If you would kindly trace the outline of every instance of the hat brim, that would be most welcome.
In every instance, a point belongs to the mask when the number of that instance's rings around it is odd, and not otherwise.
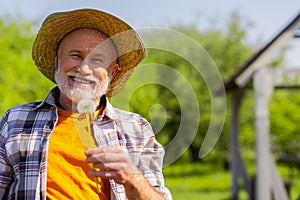
[[[35,64],[42,74],[55,83],[55,61],[59,44],[64,37],[69,33],[77,29],[88,28],[97,30],[103,33],[113,40],[118,50],[118,63],[120,67],[120,70],[111,82],[110,87],[106,95],[110,97],[118,93],[125,85],[136,66],[142,61],[145,56],[145,47],[140,37],[132,27],[122,20],[115,16],[103,11],[92,9],[80,9],[71,11],[54,13],[48,16],[43,23],[35,39],[32,50],[32,57]]]

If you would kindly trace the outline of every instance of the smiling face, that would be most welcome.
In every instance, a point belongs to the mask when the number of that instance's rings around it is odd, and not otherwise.
[[[65,109],[73,111],[72,107],[76,106],[79,101],[83,99],[88,99],[92,100],[98,105],[101,96],[107,92],[111,79],[117,74],[119,67],[116,62],[117,56],[117,51],[112,41],[105,35],[98,31],[90,29],[80,29],[72,32],[63,39],[58,50],[57,63],[57,67],[55,75],[55,80],[61,92],[59,100],[60,103]]]

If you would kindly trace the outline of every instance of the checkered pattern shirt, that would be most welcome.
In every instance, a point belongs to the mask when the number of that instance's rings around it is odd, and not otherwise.
[[[55,102],[60,92],[57,87],[52,90],[44,101],[26,104],[15,107],[7,111],[2,117],[0,123],[0,199],[16,199],[29,200],[46,199],[47,167],[47,151],[49,144],[49,139],[56,125],[58,117]],[[106,98],[106,105],[103,114],[94,119],[94,128],[95,140],[98,146],[105,145],[120,145],[126,147],[133,162],[138,168],[150,184],[163,193],[167,199],[172,199],[171,195],[169,191],[164,185],[164,179],[162,173],[162,165],[164,150],[162,146],[156,141],[151,127],[147,121],[139,115],[114,108]],[[123,186],[114,182],[114,180],[110,180],[111,188],[111,198],[117,200],[126,200],[125,190]]]

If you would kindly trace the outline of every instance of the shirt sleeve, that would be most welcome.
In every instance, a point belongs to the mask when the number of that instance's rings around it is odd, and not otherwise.
[[[0,120],[0,199],[5,199],[6,194],[7,195],[10,185],[13,180],[12,172],[12,168],[8,161],[6,153],[5,146],[7,139],[7,115],[4,115]]]
[[[156,139],[150,124],[145,120],[142,127],[142,132],[143,130],[144,135],[147,139],[144,146],[139,163],[139,169],[150,184],[159,191],[164,194],[165,198],[165,199],[170,200],[172,199],[172,195],[167,187],[165,187],[163,173],[162,175],[163,159],[165,152],[163,147]]]

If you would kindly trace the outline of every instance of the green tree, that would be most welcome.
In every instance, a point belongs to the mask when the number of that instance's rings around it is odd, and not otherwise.
[[[300,117],[298,111],[300,107],[300,97],[299,93],[294,91],[280,90],[276,90],[273,95],[272,100],[270,104],[270,124],[271,142],[272,146],[271,147],[273,151],[276,155],[298,155],[300,151],[300,135],[298,134],[300,127],[299,123]]]
[[[32,25],[29,23],[22,22],[22,20],[14,21],[9,19],[5,20],[0,20],[0,45],[2,49],[0,52],[0,71],[1,75],[0,80],[0,96],[2,97],[0,103],[0,113],[4,113],[4,111],[13,106],[31,101],[41,100],[53,85],[52,83],[42,76],[35,66],[31,58],[31,49],[34,39],[34,35],[32,31]]]

